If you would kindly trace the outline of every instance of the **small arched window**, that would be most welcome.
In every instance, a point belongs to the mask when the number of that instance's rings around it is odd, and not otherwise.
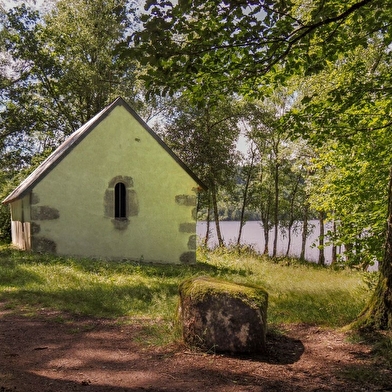
[[[115,218],[126,218],[126,187],[124,183],[120,182],[115,185]]]

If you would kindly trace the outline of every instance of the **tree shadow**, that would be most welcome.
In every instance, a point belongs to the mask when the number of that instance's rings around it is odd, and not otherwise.
[[[172,348],[147,350],[134,342],[141,330],[134,326],[114,327],[113,321],[82,319],[67,323],[59,323],[53,320],[37,318],[23,318],[10,314],[0,319],[0,334],[12,338],[0,341],[0,345],[5,355],[0,360],[0,373],[8,374],[10,378],[0,379],[0,391],[7,392],[16,390],[22,392],[61,391],[83,391],[87,389],[96,392],[104,391],[109,392],[202,390],[221,391],[236,385],[243,387],[263,386],[263,391],[287,390],[291,383],[278,373],[269,374],[254,374],[247,364],[261,362],[282,365],[298,360],[302,349],[300,342],[278,334],[269,337],[268,357],[251,356],[246,357],[212,356],[200,354],[191,355]],[[127,379],[126,383],[120,382],[122,378]],[[99,374],[99,378],[95,380],[94,375]],[[278,348],[283,342],[285,346]],[[293,349],[297,354],[292,354]]]
[[[130,314],[150,314],[152,308],[157,305],[160,301],[169,300],[177,297],[178,291],[178,285],[174,283],[163,283],[153,286],[137,282],[133,284],[108,284],[98,283],[94,284],[90,282],[88,287],[72,288],[68,289],[60,287],[55,290],[45,291],[40,286],[36,289],[30,288],[26,289],[20,288],[16,291],[6,292],[2,294],[2,299],[18,303],[57,309],[58,310],[71,312],[77,315],[82,314],[93,317],[105,317],[109,318],[126,316]]]
[[[290,337],[274,330],[272,330],[267,333],[266,344],[266,349],[265,353],[244,354],[238,355],[225,355],[225,356],[238,359],[242,359],[246,361],[259,362],[267,363],[273,365],[286,365],[293,364],[299,360],[304,352],[305,348],[301,340]]]
[[[304,352],[305,348],[301,340],[293,338],[275,331],[271,331],[267,333],[267,355],[265,359],[267,363],[273,364],[277,364],[281,365],[286,364],[292,364],[300,360],[301,357]]]
[[[141,344],[138,338],[144,338],[142,328],[138,324],[119,325],[114,321],[86,318],[75,319],[71,316],[67,322],[59,322],[49,317],[32,318],[20,317],[10,313],[0,318],[0,350],[3,354],[0,358],[0,391],[6,392],[79,391],[109,392],[207,390],[214,392],[240,390],[271,392],[282,391],[304,391],[308,392],[334,390],[362,391],[367,390],[390,390],[390,371],[381,379],[383,368],[377,370],[375,366],[365,369],[369,361],[361,361],[354,366],[350,359],[335,358],[332,363],[318,355],[310,358],[315,366],[310,369],[301,365],[301,357],[305,350],[302,342],[276,330],[268,331],[266,355],[239,356],[219,355],[208,355],[198,352],[189,352],[178,346],[170,346],[158,348]],[[289,366],[297,362],[297,366]]]
[[[31,271],[27,269],[23,266],[13,260],[1,260],[0,277],[0,287],[19,287],[33,283],[43,283],[43,281],[39,274]]]

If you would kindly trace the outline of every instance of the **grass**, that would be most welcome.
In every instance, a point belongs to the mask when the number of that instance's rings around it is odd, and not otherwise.
[[[159,335],[158,329],[165,335],[165,339],[174,339],[175,334],[174,321],[178,299],[178,286],[184,280],[192,277],[204,275],[220,278],[235,282],[259,285],[266,289],[269,294],[268,321],[270,325],[289,323],[309,323],[327,327],[342,327],[351,322],[363,307],[370,295],[361,273],[349,270],[336,271],[328,268],[321,268],[312,264],[303,264],[285,259],[277,262],[249,253],[240,254],[234,251],[221,251],[207,252],[200,250],[198,254],[198,262],[195,266],[180,265],[151,265],[125,261],[109,261],[67,258],[21,252],[3,246],[0,250],[0,302],[10,310],[28,312],[33,314],[42,308],[66,311],[76,315],[111,318],[127,317],[133,319],[155,320],[159,324],[159,328],[154,327],[155,323],[147,323],[152,335]]]
[[[204,256],[209,264],[218,268],[225,268],[238,271],[231,279],[239,283],[244,282],[259,285],[265,288],[269,294],[268,321],[273,324],[288,323],[307,323],[330,327],[341,327],[351,322],[363,308],[369,297],[370,292],[363,280],[363,275],[357,271],[347,270],[335,270],[308,263],[301,263],[295,260],[285,259],[278,260],[274,262],[266,258],[244,257],[232,252],[230,253],[206,253]]]

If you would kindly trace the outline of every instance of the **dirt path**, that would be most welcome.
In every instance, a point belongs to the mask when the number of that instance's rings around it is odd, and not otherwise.
[[[149,347],[141,342],[143,332],[139,323],[122,325],[114,321],[90,319],[72,319],[63,314],[42,312],[40,317],[29,318],[0,310],[0,392],[28,392],[111,391],[115,392],[146,391],[280,391],[392,391],[392,371],[376,364],[368,346],[348,343],[345,334],[304,325],[294,325],[287,327],[283,334],[268,336],[268,355],[264,357],[235,357],[191,352],[182,346],[159,348]]]

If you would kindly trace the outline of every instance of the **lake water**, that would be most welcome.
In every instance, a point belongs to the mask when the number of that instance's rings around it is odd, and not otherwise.
[[[264,237],[263,228],[260,221],[248,221],[243,228],[241,239],[241,243],[252,245],[258,251],[262,253],[264,249]],[[308,222],[313,229],[311,234],[307,238],[305,254],[305,259],[309,261],[318,262],[319,252],[318,246],[319,223],[316,219]],[[240,221],[222,221],[220,226],[222,235],[224,239],[225,244],[236,243],[237,241],[240,224]],[[297,230],[293,229],[289,255],[295,257],[299,257],[301,252],[302,233],[301,226]],[[277,249],[278,256],[286,254],[288,239],[286,235],[279,230]],[[197,233],[201,242],[204,239],[206,234],[206,221],[201,221],[197,223]],[[216,231],[214,221],[210,223],[211,236],[208,244],[211,248],[217,245]],[[325,246],[324,252],[326,263],[330,263],[332,259],[332,246]],[[272,229],[269,236],[269,251],[272,255],[274,233]],[[325,233],[332,228],[332,223],[325,223]]]

